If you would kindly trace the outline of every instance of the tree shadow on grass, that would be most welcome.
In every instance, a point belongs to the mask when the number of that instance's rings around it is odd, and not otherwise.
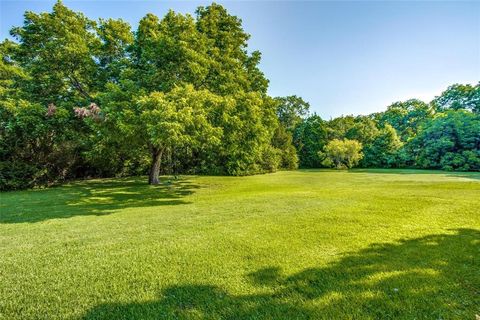
[[[124,208],[143,207],[186,204],[184,197],[194,192],[199,186],[186,179],[165,180],[162,184],[154,186],[148,185],[144,178],[123,178],[114,179],[79,181],[53,188],[40,190],[30,190],[18,192],[10,192],[1,194],[0,209],[0,223],[12,223],[35,222],[53,219],[66,218],[83,215],[107,215]]]
[[[471,229],[458,229],[455,234],[441,234],[400,241],[394,244],[376,244],[356,253],[350,254],[327,267],[307,269],[289,276],[283,275],[279,267],[266,267],[246,276],[261,294],[233,295],[218,287],[207,285],[181,285],[170,287],[162,291],[158,300],[154,301],[123,304],[119,303],[103,304],[92,309],[84,316],[84,320],[99,319],[346,319],[475,319],[475,314],[480,313],[480,231]]]

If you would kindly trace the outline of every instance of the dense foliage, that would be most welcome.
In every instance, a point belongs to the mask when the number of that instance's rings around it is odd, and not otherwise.
[[[384,112],[367,116],[346,116],[326,121],[314,114],[309,115],[309,104],[297,96],[271,98],[267,93],[268,81],[258,67],[261,56],[259,51],[247,51],[249,35],[243,30],[240,19],[229,14],[222,6],[215,4],[197,9],[195,16],[180,14],[170,11],[162,19],[150,13],[142,18],[136,31],[120,19],[101,19],[94,21],[57,1],[50,13],[25,12],[24,25],[10,30],[16,42],[6,40],[0,44],[0,189],[5,190],[46,185],[73,178],[149,174],[149,183],[157,184],[161,173],[188,173],[244,175],[301,167],[320,167],[332,165],[325,158],[333,141],[353,141],[363,156],[345,166],[350,167],[358,163],[364,167],[415,167],[454,170],[480,170],[480,85],[453,85],[429,104],[417,100],[394,103]]]
[[[258,68],[260,52],[247,52],[248,34],[242,29],[241,20],[229,14],[222,6],[215,4],[197,9],[195,17],[169,12],[162,19],[147,13],[134,32],[125,21],[113,19],[94,21],[58,2],[50,13],[26,12],[23,26],[12,29],[11,33],[18,42],[4,41],[1,45],[0,73],[1,165],[1,189],[11,189],[46,184],[77,177],[125,175],[150,173],[150,183],[157,183],[160,172],[190,172],[241,175],[272,171],[282,167],[297,168],[297,158],[290,134],[283,131],[276,116],[277,101],[267,95],[268,81]]]
[[[326,158],[325,147],[335,140],[337,145],[341,139],[354,140],[362,144],[361,152],[363,156],[358,164],[362,167],[381,168],[401,167],[469,171],[480,171],[480,83],[475,86],[467,85],[453,85],[429,103],[414,99],[403,102],[397,102],[387,107],[386,111],[366,116],[343,116],[327,121],[314,114],[304,118],[295,128],[293,142],[298,152],[300,167],[311,167],[338,166]]]

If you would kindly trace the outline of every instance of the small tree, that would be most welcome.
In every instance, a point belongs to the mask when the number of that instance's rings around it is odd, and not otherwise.
[[[361,151],[362,149],[362,144],[355,140],[350,140],[346,139],[342,140],[335,139],[331,141],[324,147],[323,152],[319,152],[319,156],[323,159],[322,164],[328,167],[334,167],[338,169],[342,169],[351,168],[358,164],[358,162],[362,159],[363,155]]]

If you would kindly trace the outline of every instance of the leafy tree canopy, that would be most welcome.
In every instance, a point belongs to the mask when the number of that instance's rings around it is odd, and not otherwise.
[[[451,86],[446,90],[439,96],[435,98],[432,102],[433,107],[439,112],[449,110],[468,110],[479,113],[480,111],[480,82],[476,86],[456,84]]]

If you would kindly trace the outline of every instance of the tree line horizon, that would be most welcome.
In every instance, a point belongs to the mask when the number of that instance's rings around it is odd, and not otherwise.
[[[149,13],[142,18],[135,31],[122,19],[100,19],[96,21],[70,9],[59,0],[48,13],[25,12],[23,26],[12,28],[11,34],[16,41],[4,40],[0,45],[0,191],[50,185],[78,178],[127,176],[148,174],[149,184],[158,184],[160,174],[246,175],[292,169],[332,167],[342,169],[358,166],[365,168],[412,168],[472,171],[480,171],[480,84],[453,84],[428,103],[415,99],[393,103],[383,111],[364,116],[342,116],[327,120],[310,111],[310,104],[298,96],[272,97],[267,94],[269,81],[259,68],[261,52],[247,50],[249,35],[244,31],[241,20],[216,3],[198,7],[194,15],[177,13],[171,10],[162,18]]]

